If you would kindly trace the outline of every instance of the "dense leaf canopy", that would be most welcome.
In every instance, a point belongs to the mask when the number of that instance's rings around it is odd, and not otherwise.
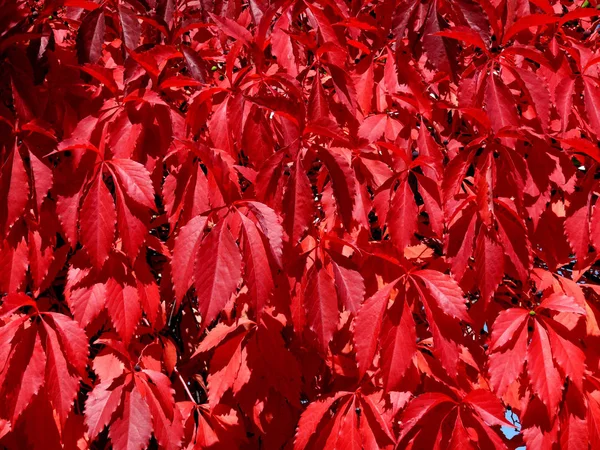
[[[335,449],[344,450],[405,449],[600,448],[600,203],[600,38],[595,0],[0,0],[0,447],[14,449]]]

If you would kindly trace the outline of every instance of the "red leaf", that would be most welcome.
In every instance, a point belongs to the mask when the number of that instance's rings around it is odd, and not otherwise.
[[[556,22],[560,19],[558,17],[549,15],[541,14],[533,14],[520,18],[507,29],[504,34],[502,42],[504,44],[514,36],[520,32],[530,28],[545,25],[551,24]]]
[[[152,426],[150,418],[150,410],[147,404],[137,390],[125,391],[122,412],[114,421],[109,430],[109,436],[115,450],[140,450],[146,447],[150,441],[152,430]]]
[[[356,356],[360,377],[364,375],[371,365],[377,349],[383,316],[388,304],[389,298],[395,283],[393,282],[386,285],[363,303],[357,315],[354,326],[354,334],[353,339],[356,350]]]
[[[36,203],[38,214],[41,212],[42,205],[47,196],[48,192],[51,188],[53,183],[53,177],[51,169],[49,168],[43,163],[31,152],[29,152],[29,156],[33,177],[33,184],[34,186]]]
[[[77,51],[79,62],[83,63],[87,62],[91,63],[95,63],[100,59],[102,52],[102,46],[104,41],[105,29],[105,18],[103,8],[97,8],[86,14],[82,21],[77,34]]]
[[[357,312],[364,298],[365,290],[364,281],[360,273],[356,270],[351,269],[332,261],[332,265],[337,293],[345,308],[347,310],[354,313]]]
[[[155,209],[154,192],[150,175],[144,166],[134,161],[127,159],[114,159],[110,161],[110,166],[114,169],[118,179],[124,191],[131,199],[140,204],[145,206],[150,209]]]
[[[390,234],[395,245],[399,251],[403,252],[405,248],[411,245],[418,227],[418,208],[411,188],[407,177],[400,184],[394,193],[390,203],[390,209],[386,220],[388,224]]]
[[[244,277],[247,283],[248,289],[256,309],[257,314],[261,313],[265,303],[273,289],[274,285],[270,269],[267,255],[263,241],[254,223],[244,215],[240,214],[244,238],[243,247]]]
[[[271,253],[280,267],[282,263],[282,253],[283,229],[280,218],[277,213],[266,205],[258,202],[251,201],[246,204],[258,221],[259,226],[262,232],[269,241]]]
[[[550,417],[555,413],[559,402],[562,396],[562,382],[558,371],[554,365],[550,343],[547,331],[543,328],[539,322],[536,322],[534,328],[532,339],[527,351],[527,357],[528,369],[533,389],[546,406]]]
[[[136,330],[139,321],[142,315],[137,289],[133,286],[128,284],[122,284],[110,277],[106,285],[106,307],[117,332],[120,336],[126,346],[129,344]]]
[[[600,90],[597,84],[588,77],[583,77],[584,85],[584,95],[585,109],[589,124],[596,135],[600,137]]]
[[[194,284],[198,298],[198,305],[202,318],[202,323],[205,327],[217,317],[237,287],[241,274],[241,255],[233,237],[230,232],[225,221],[221,221],[206,237],[200,244],[195,258],[194,271]]]
[[[333,279],[325,269],[314,266],[309,270],[307,277],[307,283],[304,295],[308,326],[316,335],[320,350],[325,353],[336,329],[339,320],[339,316],[336,293]]]
[[[292,172],[285,195],[284,208],[285,215],[283,224],[292,243],[295,244],[300,240],[304,233],[311,223],[314,211],[314,202],[310,182],[302,166],[300,157],[299,155]]]
[[[113,415],[123,400],[123,385],[119,384],[113,388],[113,380],[111,379],[96,386],[88,396],[85,409],[85,422],[87,426],[89,435],[91,439],[95,439],[98,435],[111,421]]]
[[[411,310],[405,302],[399,299],[395,303],[390,310],[382,332],[382,344],[381,367],[385,382],[386,390],[398,390],[402,377],[408,368],[417,349],[415,324],[413,319]]]
[[[487,77],[485,92],[485,99],[486,111],[491,123],[492,128],[496,134],[503,128],[509,126],[517,126],[519,122],[513,102],[511,94],[505,84],[498,80],[496,75],[492,74]]]
[[[5,234],[9,228],[13,226],[18,219],[24,212],[29,196],[29,180],[21,156],[16,145],[8,160],[2,169],[2,185],[1,190],[4,200],[0,214]]]
[[[504,252],[502,248],[488,233],[488,232],[481,229],[477,237],[475,249],[475,271],[477,284],[479,288],[482,300],[486,306],[494,294],[504,275]]]
[[[141,33],[141,27],[134,12],[128,8],[123,7],[119,5],[118,10],[119,19],[124,42],[127,48],[134,50],[137,49]]]
[[[171,261],[176,302],[179,304],[181,300],[193,283],[194,277],[194,265],[198,251],[207,221],[207,216],[196,216],[183,227],[181,229],[175,240],[175,246],[173,250],[173,257]]]
[[[90,258],[94,267],[100,269],[106,260],[112,247],[114,236],[114,231],[116,219],[116,214],[114,202],[109,192],[102,179],[101,173],[99,173],[92,182],[83,202],[81,210],[80,221],[80,239]]]
[[[341,218],[344,225],[349,230],[352,224],[352,215],[356,193],[356,186],[355,179],[350,164],[348,152],[346,149],[333,147],[322,151],[318,154],[326,166],[332,181],[334,193],[338,206],[338,213]]]
[[[27,245],[24,239],[19,239],[15,245],[6,240],[1,243],[0,252],[0,291],[8,293],[14,293],[18,291],[24,281],[28,265],[28,252]]]
[[[58,413],[61,427],[65,427],[67,417],[73,406],[73,402],[77,394],[79,383],[77,378],[69,373],[67,362],[61,348],[56,332],[50,326],[45,326],[46,338],[45,347],[47,358],[45,377],[49,399],[52,405]]]

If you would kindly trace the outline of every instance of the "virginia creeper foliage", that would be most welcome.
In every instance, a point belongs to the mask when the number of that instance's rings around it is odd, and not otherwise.
[[[600,202],[600,41],[596,0],[0,0],[0,447],[12,449],[341,449],[405,449],[600,448]]]

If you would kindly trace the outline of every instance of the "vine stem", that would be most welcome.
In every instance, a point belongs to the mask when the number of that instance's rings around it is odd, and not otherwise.
[[[186,383],[181,375],[177,369],[178,368],[174,368],[174,372],[176,373],[184,388],[188,396],[193,403],[196,404],[196,401],[193,396]]]

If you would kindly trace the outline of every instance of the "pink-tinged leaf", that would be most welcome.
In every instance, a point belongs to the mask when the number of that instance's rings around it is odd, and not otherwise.
[[[545,324],[552,350],[552,355],[557,364],[577,389],[581,392],[584,373],[586,369],[586,356],[581,348],[573,342],[560,335],[562,327],[551,319],[542,318]]]
[[[208,395],[209,406],[213,407],[220,402],[223,394],[233,387],[239,372],[242,361],[242,342],[247,335],[244,333],[239,333],[222,344],[216,349],[210,362],[210,372],[207,379],[209,388]]]
[[[29,234],[29,256],[30,272],[33,280],[34,288],[39,288],[47,274],[54,257],[53,247],[47,243],[42,243],[42,238],[39,232],[36,231]]]
[[[422,44],[431,62],[439,71],[452,74],[455,63],[453,61],[454,57],[450,51],[449,47],[450,43],[443,37],[437,35],[441,30],[440,17],[438,11],[437,3],[432,3],[424,24]]]
[[[67,362],[61,348],[56,332],[50,326],[45,326],[46,342],[45,348],[47,357],[46,368],[45,373],[46,387],[50,401],[57,413],[60,421],[60,425],[64,428],[69,414],[72,408],[79,386],[78,378],[72,375],[68,369]]]
[[[502,39],[503,45],[514,36],[522,31],[526,30],[530,28],[535,27],[552,24],[558,21],[559,17],[550,15],[542,14],[533,14],[520,18],[507,29]]]
[[[576,192],[569,209],[569,213],[564,222],[564,228],[566,236],[570,246],[573,250],[577,259],[577,262],[580,266],[584,264],[589,253],[590,235],[590,207],[588,203],[588,197],[580,194]]]
[[[399,438],[399,441],[405,436],[430,412],[437,407],[444,404],[453,404],[455,403],[451,398],[444,394],[433,392],[423,394],[412,400],[402,414],[401,418],[403,425],[402,431]]]
[[[426,289],[435,301],[438,307],[446,314],[450,316],[466,322],[470,322],[463,293],[457,282],[450,276],[434,270],[426,270],[417,271],[412,275],[422,281]]]
[[[417,145],[419,156],[423,156],[427,159],[432,161],[431,166],[422,166],[424,177],[417,175],[417,177],[420,181],[419,184],[421,184],[421,179],[426,180],[435,180],[441,178],[443,171],[443,162],[444,156],[439,145],[435,141],[429,131],[425,122],[421,120],[419,128],[419,132],[417,141]],[[440,189],[439,184],[436,184],[437,189]]]
[[[140,211],[141,207],[134,203],[128,204],[128,201],[124,194],[122,189],[119,185],[115,185],[115,192],[117,200],[116,206],[117,216],[117,227],[119,235],[121,238],[123,247],[130,261],[135,262],[142,246],[146,240],[148,233],[147,226],[139,216],[144,216],[144,212]]]
[[[118,15],[125,46],[132,50],[137,49],[141,33],[141,28],[136,15],[131,9],[118,5]]]
[[[113,278],[110,278],[106,284],[106,307],[112,322],[117,332],[126,346],[129,344],[135,332],[142,315],[137,289],[133,286],[126,284],[122,285]]]
[[[364,423],[368,423],[371,432],[374,436],[379,448],[395,443],[394,433],[392,431],[392,424],[390,418],[386,416],[386,400],[382,392],[377,392],[372,395],[361,395],[361,403],[364,407],[366,420],[362,421]],[[404,398],[408,401],[408,396]],[[406,394],[405,392],[400,395]]]
[[[529,377],[534,391],[546,406],[550,417],[555,414],[562,395],[563,384],[559,373],[554,364],[550,343],[546,329],[540,323],[536,321],[534,328],[532,339],[527,351],[527,364]]]
[[[411,310],[406,302],[402,299],[398,299],[390,309],[387,319],[384,323],[384,328],[382,331],[382,339],[381,368],[384,378],[385,386],[387,391],[391,391],[398,390],[401,381],[404,374],[408,368],[417,349],[416,330]]]
[[[158,397],[154,395],[149,395],[145,398],[150,408],[152,419],[153,433],[161,448],[165,450],[177,450],[181,448],[182,439],[184,430],[180,414],[173,401],[170,387],[169,390],[169,403],[166,409]]]
[[[104,309],[107,292],[105,283],[94,283],[90,285],[85,284],[81,287],[76,287],[69,291],[66,297],[70,309],[80,326],[85,327],[89,325],[100,313]]]
[[[587,413],[589,436],[589,441],[586,445],[590,443],[594,446],[600,445],[600,391],[596,390],[588,395],[588,408]]]
[[[351,229],[353,220],[353,212],[356,194],[357,190],[356,185],[356,178],[350,164],[350,154],[349,150],[342,148],[331,147],[319,152],[319,156],[326,166],[333,185],[333,189],[337,204],[337,208],[338,214],[347,230]]]
[[[262,238],[255,225],[252,221],[242,214],[240,214],[241,221],[244,239],[243,248],[244,278],[248,287],[248,291],[253,301],[257,314],[260,314],[274,286],[274,284],[267,255]]]
[[[314,266],[309,271],[307,278],[307,283],[304,295],[305,306],[307,315],[307,323],[310,329],[315,333],[319,347],[322,353],[326,354],[329,342],[330,342],[337,327],[339,319],[338,302],[333,279],[325,269]]]
[[[503,82],[499,80],[497,75],[490,74],[487,79],[484,98],[485,100],[486,111],[491,123],[492,128],[496,134],[503,128],[509,126],[517,126],[519,122],[513,99],[509,90]]]
[[[119,87],[116,82],[114,76],[114,69],[108,69],[99,65],[86,63],[82,66],[79,66],[79,69],[97,80],[112,93],[115,95],[119,95]],[[91,147],[89,149],[93,151],[97,151],[95,148]],[[84,143],[82,149],[86,149],[85,144]]]
[[[194,284],[198,301],[198,307],[202,317],[202,323],[205,327],[216,318],[237,288],[241,273],[242,258],[238,247],[225,221],[221,221],[204,239],[200,244],[195,258],[194,271]]]
[[[298,54],[297,47],[287,32],[290,25],[290,13],[283,13],[275,23],[271,36],[271,45],[273,55],[277,58],[277,62],[280,66],[284,67],[290,76],[295,77],[297,76],[299,71],[298,64]]]
[[[6,318],[21,308],[26,307],[33,307],[35,310],[37,307],[35,301],[30,297],[23,293],[10,293],[2,298],[2,304],[0,307],[0,318]]]
[[[539,76],[534,72],[520,68],[514,68],[515,71],[522,83],[525,91],[530,97],[537,115],[540,121],[543,130],[547,130],[550,114],[550,93],[544,79]]]
[[[388,120],[387,114],[377,114],[369,117],[364,120],[361,124],[359,128],[358,135],[361,138],[366,139],[370,143],[374,142],[381,138],[385,134]]]
[[[314,76],[313,83],[308,103],[308,115],[309,121],[315,123],[325,121],[331,121],[331,116],[326,96],[322,85],[320,73],[317,71]]]
[[[588,423],[585,419],[578,417],[574,414],[569,414],[567,419],[562,421],[561,426],[559,442],[560,448],[566,450],[575,450],[587,447],[591,443],[588,439]]]
[[[337,293],[345,308],[347,310],[353,313],[357,312],[364,298],[365,292],[365,287],[363,278],[359,271],[351,269],[332,261],[332,265]]]
[[[45,382],[45,376],[46,357],[41,343],[40,334],[34,331],[19,335],[20,339],[12,349],[13,356],[10,361],[10,365],[0,378],[0,393],[3,397],[3,401],[0,407],[0,414],[10,419],[12,423],[16,423],[18,419],[41,389]]]
[[[312,221],[315,206],[312,193],[310,182],[302,165],[299,155],[294,167],[285,193],[283,206],[285,214],[283,224],[292,243],[297,244]]]
[[[521,218],[506,204],[499,202],[496,206],[502,206],[495,209],[495,213],[499,242],[502,246],[505,254],[504,261],[509,273],[512,272],[511,265],[516,269],[516,274],[524,284],[529,276],[532,262],[531,247],[526,228]]]
[[[77,236],[78,234],[77,222],[80,211],[80,203],[82,196],[82,190],[76,190],[66,195],[58,195],[56,210],[64,232],[67,239],[71,247],[75,248],[78,242]]]
[[[146,168],[140,163],[127,159],[114,159],[110,161],[111,168],[112,166],[124,191],[131,199],[140,204],[145,206],[150,209],[155,209],[154,192],[150,175]]]
[[[565,144],[569,147],[572,148],[574,153],[579,153],[590,157],[596,162],[600,162],[600,149],[596,145],[592,144],[589,140],[581,138],[570,138],[566,139],[560,139],[561,143]]]
[[[24,239],[20,239],[15,246],[6,240],[1,242],[0,249],[0,291],[4,293],[14,293],[18,291],[24,281],[28,265],[28,251],[27,244]]]
[[[391,200],[389,210],[386,221],[388,225],[390,235],[394,244],[399,251],[403,252],[406,247],[410,246],[414,238],[414,234],[418,228],[418,209],[408,178],[401,181]]]
[[[110,422],[113,415],[122,402],[123,392],[123,384],[118,384],[113,387],[114,380],[110,379],[98,385],[88,395],[85,405],[85,421],[90,438],[95,439]]]
[[[1,439],[5,436],[11,431],[11,427],[10,422],[9,422],[4,419],[0,419],[0,439]]]
[[[48,192],[52,186],[53,182],[53,177],[51,169],[48,167],[31,152],[29,152],[29,158],[33,176],[33,187],[34,185],[36,203],[38,214],[40,213],[43,202],[47,196]]]
[[[506,344],[518,337],[519,334],[517,332],[523,325],[528,316],[528,311],[521,308],[511,308],[501,312],[494,322],[492,329],[490,352],[502,350]]]
[[[555,292],[548,297],[546,297],[538,307],[552,310],[557,312],[572,313],[581,315],[585,315],[586,313],[585,309],[575,301],[575,298],[564,294],[559,292]]]
[[[46,313],[45,317],[51,317],[54,323],[54,328],[61,344],[65,355],[70,365],[74,367],[82,376],[86,376],[86,369],[88,358],[88,339],[83,329],[81,329],[77,322],[62,314],[58,313]]]
[[[76,39],[77,43],[77,54],[80,63],[97,63],[102,54],[102,46],[104,41],[105,29],[106,28],[103,8],[98,8],[85,15],[78,30]]]
[[[115,205],[111,195],[102,178],[100,172],[93,181],[83,202],[80,217],[80,239],[89,256],[94,267],[100,269],[106,260],[112,247],[114,236],[116,217]]]
[[[487,48],[480,35],[474,30],[466,26],[457,26],[434,34],[437,36],[445,37],[458,40],[474,46],[482,50],[486,50]]]
[[[499,399],[492,392],[482,389],[475,389],[463,398],[463,402],[469,404],[479,415],[486,424],[491,427],[496,425],[501,426],[506,426],[514,428],[514,426],[505,419],[505,409]]]
[[[26,207],[29,196],[29,180],[19,151],[16,145],[14,149],[2,169],[0,192],[4,199],[0,208],[0,217],[3,221],[0,225],[4,227],[4,232],[11,228],[22,215]]]
[[[356,401],[354,398],[348,407],[347,414],[343,415],[338,441],[336,447],[341,450],[361,450],[362,448],[361,440],[358,423],[358,417],[356,413]]]
[[[595,81],[588,77],[583,77],[584,83],[584,97],[585,109],[589,124],[596,135],[600,137],[600,90]]]
[[[161,372],[148,369],[143,370],[143,372],[148,378],[143,382],[148,386],[148,395],[144,396],[150,404],[151,397],[159,407],[170,422],[174,419],[174,391],[168,377]],[[151,404],[151,410],[155,410],[154,409]]]
[[[569,119],[573,111],[573,98],[575,86],[575,80],[571,78],[563,78],[556,87],[555,92],[555,101],[556,107],[561,123],[561,129],[563,133],[566,131],[569,123]]]
[[[374,80],[374,73],[372,59],[367,57],[363,59],[357,68],[357,72],[354,76],[354,82],[357,93],[357,101],[364,115],[368,115],[371,111],[371,104],[373,96]]]
[[[193,283],[194,275],[194,265],[196,256],[204,231],[208,217],[206,216],[196,216],[187,223],[179,232],[175,240],[175,245],[173,251],[173,256],[171,262],[176,302],[179,304],[186,293]]]
[[[294,442],[294,450],[301,450],[306,449],[311,438],[315,433],[319,425],[333,404],[340,396],[339,392],[336,396],[329,397],[322,401],[315,401],[308,405],[307,409],[302,414],[299,421]]]
[[[501,246],[492,237],[488,235],[488,232],[481,229],[477,237],[475,249],[475,273],[476,281],[480,291],[482,301],[487,306],[489,302],[503,278],[504,274],[504,252]]]
[[[498,396],[502,396],[507,390],[510,384],[514,382],[522,372],[525,358],[527,354],[527,327],[525,324],[528,316],[526,314],[523,321],[517,322],[519,326],[515,327],[514,338],[510,346],[503,350],[492,352],[489,358],[489,362],[490,384]],[[496,348],[500,347],[496,344]]]
[[[262,232],[269,241],[271,253],[280,267],[282,263],[283,229],[279,215],[274,210],[262,203],[253,201],[248,201],[247,205],[250,210],[257,220],[260,228]]]
[[[152,431],[151,414],[149,406],[144,400],[139,392],[135,388],[131,391],[125,393],[122,410],[120,415],[111,425],[109,431],[109,436],[112,442],[114,450],[141,450],[147,447],[151,437]]]
[[[246,29],[230,18],[217,16],[211,13],[209,13],[211,17],[221,31],[222,31],[229,36],[246,44],[249,44],[253,39],[251,33]]]
[[[360,377],[362,377],[370,367],[376,352],[384,313],[387,307],[390,295],[395,284],[395,281],[386,285],[364,302],[359,310],[355,320],[353,338]]]
[[[159,288],[152,273],[150,271],[148,264],[140,258],[136,262],[135,270],[136,278],[136,282],[140,303],[143,311],[147,319],[151,325],[155,325],[159,315],[161,300]]]
[[[469,434],[465,428],[460,414],[458,414],[454,422],[452,429],[452,434],[450,439],[449,448],[456,449],[475,450],[476,448],[470,438]]]
[[[429,223],[433,232],[438,236],[442,236],[444,229],[444,216],[442,208],[441,194],[439,188],[439,183],[436,178],[428,178],[417,173],[419,192],[423,200],[428,217]]]
[[[181,51],[183,54],[186,64],[191,75],[195,80],[201,83],[206,83],[205,76],[207,70],[203,61],[195,51],[186,46],[182,46]]]

